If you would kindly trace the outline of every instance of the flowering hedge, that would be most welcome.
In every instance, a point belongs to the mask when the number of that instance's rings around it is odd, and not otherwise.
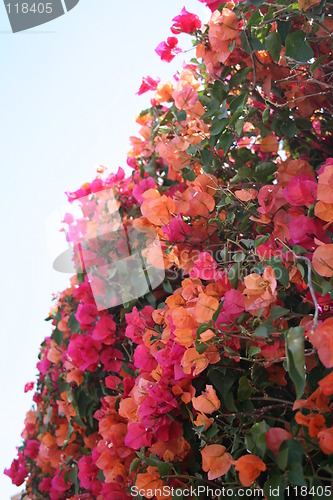
[[[24,482],[29,499],[92,499],[169,498],[172,487],[176,499],[187,495],[191,485],[190,498],[211,498],[225,487],[240,499],[244,488],[262,488],[266,498],[284,498],[285,493],[318,498],[330,496],[333,444],[332,396],[333,392],[333,242],[333,179],[332,100],[333,74],[330,2],[323,0],[238,1],[220,4],[219,0],[205,0],[212,12],[207,26],[185,9],[173,19],[172,35],[155,50],[167,62],[180,52],[177,33],[190,33],[196,55],[169,83],[150,77],[144,78],[138,93],[152,91],[151,107],[139,114],[140,137],[132,137],[128,163],[134,172],[127,178],[122,169],[108,176],[102,175],[69,195],[69,201],[81,205],[82,218],[65,217],[68,239],[73,243],[78,271],[68,289],[57,295],[49,318],[53,333],[43,341],[37,366],[39,373],[33,407],[27,414],[18,457],[5,472],[17,486]],[[110,263],[124,262],[131,253],[141,255],[145,275],[155,269],[162,273],[162,279],[141,294],[126,300],[126,286],[137,287],[130,267],[116,265],[110,273]]]

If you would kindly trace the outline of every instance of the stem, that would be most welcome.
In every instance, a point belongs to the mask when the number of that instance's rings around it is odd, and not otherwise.
[[[312,266],[311,262],[309,258],[304,256],[299,256],[295,255],[295,257],[299,260],[303,260],[307,263],[308,267],[308,286],[314,304],[315,310],[311,332],[311,334],[313,334],[316,328],[318,323],[318,319],[319,311],[318,304],[312,282]]]

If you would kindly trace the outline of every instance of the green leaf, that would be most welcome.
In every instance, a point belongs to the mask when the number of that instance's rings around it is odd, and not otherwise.
[[[275,163],[271,162],[263,162],[256,166],[254,174],[254,177],[258,180],[266,180],[277,170],[277,166]]]
[[[182,121],[186,120],[187,115],[185,110],[181,110],[176,116],[177,116],[177,121],[181,122]]]
[[[78,470],[76,466],[74,467],[73,467],[69,473],[69,477],[68,475],[70,481],[75,487],[75,494],[77,495],[79,492],[79,486],[80,486],[78,478]]]
[[[287,364],[287,368],[289,375],[293,382],[296,388],[297,399],[301,398],[304,391],[305,385],[305,371],[304,364],[305,366],[304,345],[304,327],[296,327],[294,328],[290,328],[286,336],[286,348]]]
[[[197,331],[196,333],[198,338],[201,337],[199,336],[210,328],[210,324],[208,323],[204,323],[200,325],[199,325],[197,329]],[[221,304],[222,306],[222,303]]]
[[[225,406],[228,410],[233,412],[237,410],[234,401],[233,393],[231,389],[234,383],[238,377],[237,373],[230,371],[226,371],[225,373],[220,369],[211,369],[208,374],[208,377],[215,389],[222,397]]]
[[[221,310],[223,306],[223,302],[220,302],[220,303],[217,309],[214,313],[212,317],[212,320],[215,324],[220,314]]]
[[[160,477],[164,478],[164,477],[169,475],[170,471],[173,466],[173,464],[171,463],[159,461],[157,465]]]
[[[301,443],[295,439],[291,439],[287,441],[284,441],[281,445],[279,450],[279,454],[277,459],[277,463],[281,470],[286,470],[287,466],[291,466],[296,463],[301,464],[303,459],[304,449]]]
[[[314,54],[312,48],[306,40],[306,34],[302,30],[298,30],[291,33],[287,36],[285,44],[286,50],[285,55],[299,62],[306,62],[313,58]]]
[[[243,110],[248,98],[248,93],[242,93],[231,101],[229,108],[230,112],[233,113],[238,109],[242,109]]]
[[[247,401],[251,396],[254,391],[254,389],[251,385],[246,376],[244,376],[240,378],[237,396],[239,401]]]
[[[266,434],[269,428],[269,427],[265,421],[260,421],[262,422],[254,424],[246,435],[245,440],[246,448],[252,453],[263,456],[265,452],[267,447],[266,440]]]
[[[235,263],[230,269],[228,273],[228,277],[231,285],[234,289],[237,289],[240,275],[240,265],[239,263]]]
[[[256,239],[254,243],[254,247],[257,248],[262,244],[269,240],[271,235],[270,234],[266,234],[266,235],[261,236]]]
[[[242,166],[244,167],[240,167],[236,175],[233,177],[231,182],[234,183],[238,182],[246,178],[251,179],[253,175],[253,174],[252,170],[248,167],[246,166]]]
[[[182,170],[182,175],[185,181],[186,180],[193,181],[196,177],[196,175],[194,171],[193,171],[191,167],[188,166],[183,169]]]
[[[230,131],[225,131],[220,137],[218,142],[217,144],[217,148],[218,150],[223,149],[225,154],[228,151],[233,142],[234,137],[232,132]]]
[[[80,330],[80,325],[76,318],[75,317],[75,313],[71,313],[69,317],[68,323],[68,327],[70,328],[72,333],[78,333],[82,330]]]
[[[290,465],[288,472],[288,478],[291,483],[295,485],[302,486],[307,486],[307,483],[304,477],[302,464],[297,462],[295,462]]]
[[[287,270],[280,260],[272,259],[268,260],[267,261],[267,265],[270,265],[273,269],[275,273],[276,278],[280,284],[286,287],[289,285],[289,274]]]
[[[72,425],[71,421],[69,421],[68,428],[67,437],[66,435],[66,440],[68,443],[73,433],[74,429],[73,425]]]
[[[286,21],[284,20],[277,20],[278,33],[280,34],[281,40],[283,44],[284,44],[288,35],[290,31],[291,25],[291,21],[290,19]]]
[[[62,332],[56,328],[55,329],[52,334],[52,337],[55,342],[60,346],[63,340],[63,332]]]
[[[257,346],[251,346],[248,352],[248,356],[251,357],[255,356],[255,355],[260,353],[261,352],[261,348]]]
[[[310,71],[313,75],[313,73],[318,66],[322,62],[328,58],[328,55],[323,55],[315,60],[310,66]]]
[[[268,105],[264,111],[263,110],[262,116],[262,120],[264,124],[268,123],[270,118],[270,108]]]
[[[212,93],[213,97],[217,99],[220,102],[222,102],[228,94],[228,86],[224,84],[218,80],[216,80],[213,85]]]
[[[247,28],[249,28],[254,25],[258,25],[263,17],[259,9],[257,9],[250,17],[246,25]]]
[[[245,257],[246,259],[246,254],[243,252],[237,252],[233,255],[232,260],[236,262],[240,262],[244,261]]]
[[[130,474],[133,470],[133,472],[137,472],[139,466],[141,462],[141,459],[137,457],[133,459],[130,465],[129,470]]]
[[[285,308],[281,306],[274,306],[271,310],[269,319],[274,320],[284,316],[290,312],[290,310]]]
[[[212,122],[211,129],[210,134],[211,132],[211,136],[216,136],[220,135],[222,131],[226,128],[228,121],[228,119],[227,118],[221,119],[215,118]]]
[[[207,167],[211,168],[212,160],[212,152],[206,148],[200,151],[200,153],[203,165],[204,168]]]
[[[298,135],[299,134],[299,130],[296,125],[294,121],[289,119],[290,120],[286,120],[281,126],[281,131],[288,137],[293,137]]]
[[[274,61],[278,62],[279,60],[282,46],[281,37],[279,33],[276,31],[272,31],[265,39],[265,43],[268,50],[273,58]]]
[[[208,344],[203,342],[199,342],[197,339],[195,342],[195,346],[196,352],[201,355],[202,354],[206,351],[209,346]]]
[[[255,329],[254,334],[256,336],[267,338],[268,336],[268,331],[266,327],[262,325],[261,325]]]

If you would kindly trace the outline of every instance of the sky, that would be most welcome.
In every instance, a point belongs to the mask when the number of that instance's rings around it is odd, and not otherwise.
[[[50,324],[44,321],[52,305],[52,293],[65,289],[71,276],[53,271],[46,233],[53,214],[66,204],[65,192],[77,189],[82,183],[93,179],[98,165],[106,165],[111,173],[126,165],[126,155],[129,148],[129,137],[138,133],[135,117],[149,102],[149,96],[136,96],[142,76],[157,75],[165,82],[180,68],[185,56],[181,55],[169,64],[162,62],[154,51],[159,42],[170,36],[171,20],[184,6],[204,19],[209,18],[206,8],[196,0],[128,0],[122,3],[111,0],[80,0],[79,4],[67,14],[47,24],[16,34],[11,32],[4,4],[0,1],[0,162],[1,184],[0,207],[2,235],[0,249],[1,274],[0,301],[1,341],[1,356],[0,500],[6,500],[19,491],[2,472],[16,456],[16,448],[20,443],[25,415],[32,403],[32,393],[23,394],[25,382],[36,380],[36,365],[40,342],[51,333]],[[180,37],[183,49],[191,49],[190,37]],[[186,54],[187,60],[195,53],[190,51]]]

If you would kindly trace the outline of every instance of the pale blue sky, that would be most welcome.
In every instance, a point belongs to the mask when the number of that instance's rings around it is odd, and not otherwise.
[[[12,34],[3,3],[0,3],[0,162],[2,189],[0,200],[2,237],[0,250],[1,274],[1,324],[2,346],[1,373],[0,500],[5,500],[18,491],[2,473],[15,456],[25,415],[31,404],[31,393],[24,394],[24,383],[35,379],[39,345],[45,336],[50,334],[50,324],[43,321],[51,307],[51,294],[67,286],[68,276],[53,272],[47,249],[45,222],[50,214],[66,203],[65,191],[77,189],[84,181],[93,179],[98,164],[107,165],[112,172],[120,165],[125,166],[130,136],[138,131],[133,117],[148,104],[148,97],[135,95],[143,76],[154,74],[167,81],[180,66],[185,56],[180,56],[170,64],[162,63],[154,51],[159,42],[170,36],[171,19],[185,6],[189,11],[198,13],[201,18],[207,18],[207,10],[197,0],[130,0],[126,2],[110,0],[80,0],[78,6],[67,14],[47,24],[26,32]],[[183,37],[181,42],[182,47],[191,48],[190,37]]]

